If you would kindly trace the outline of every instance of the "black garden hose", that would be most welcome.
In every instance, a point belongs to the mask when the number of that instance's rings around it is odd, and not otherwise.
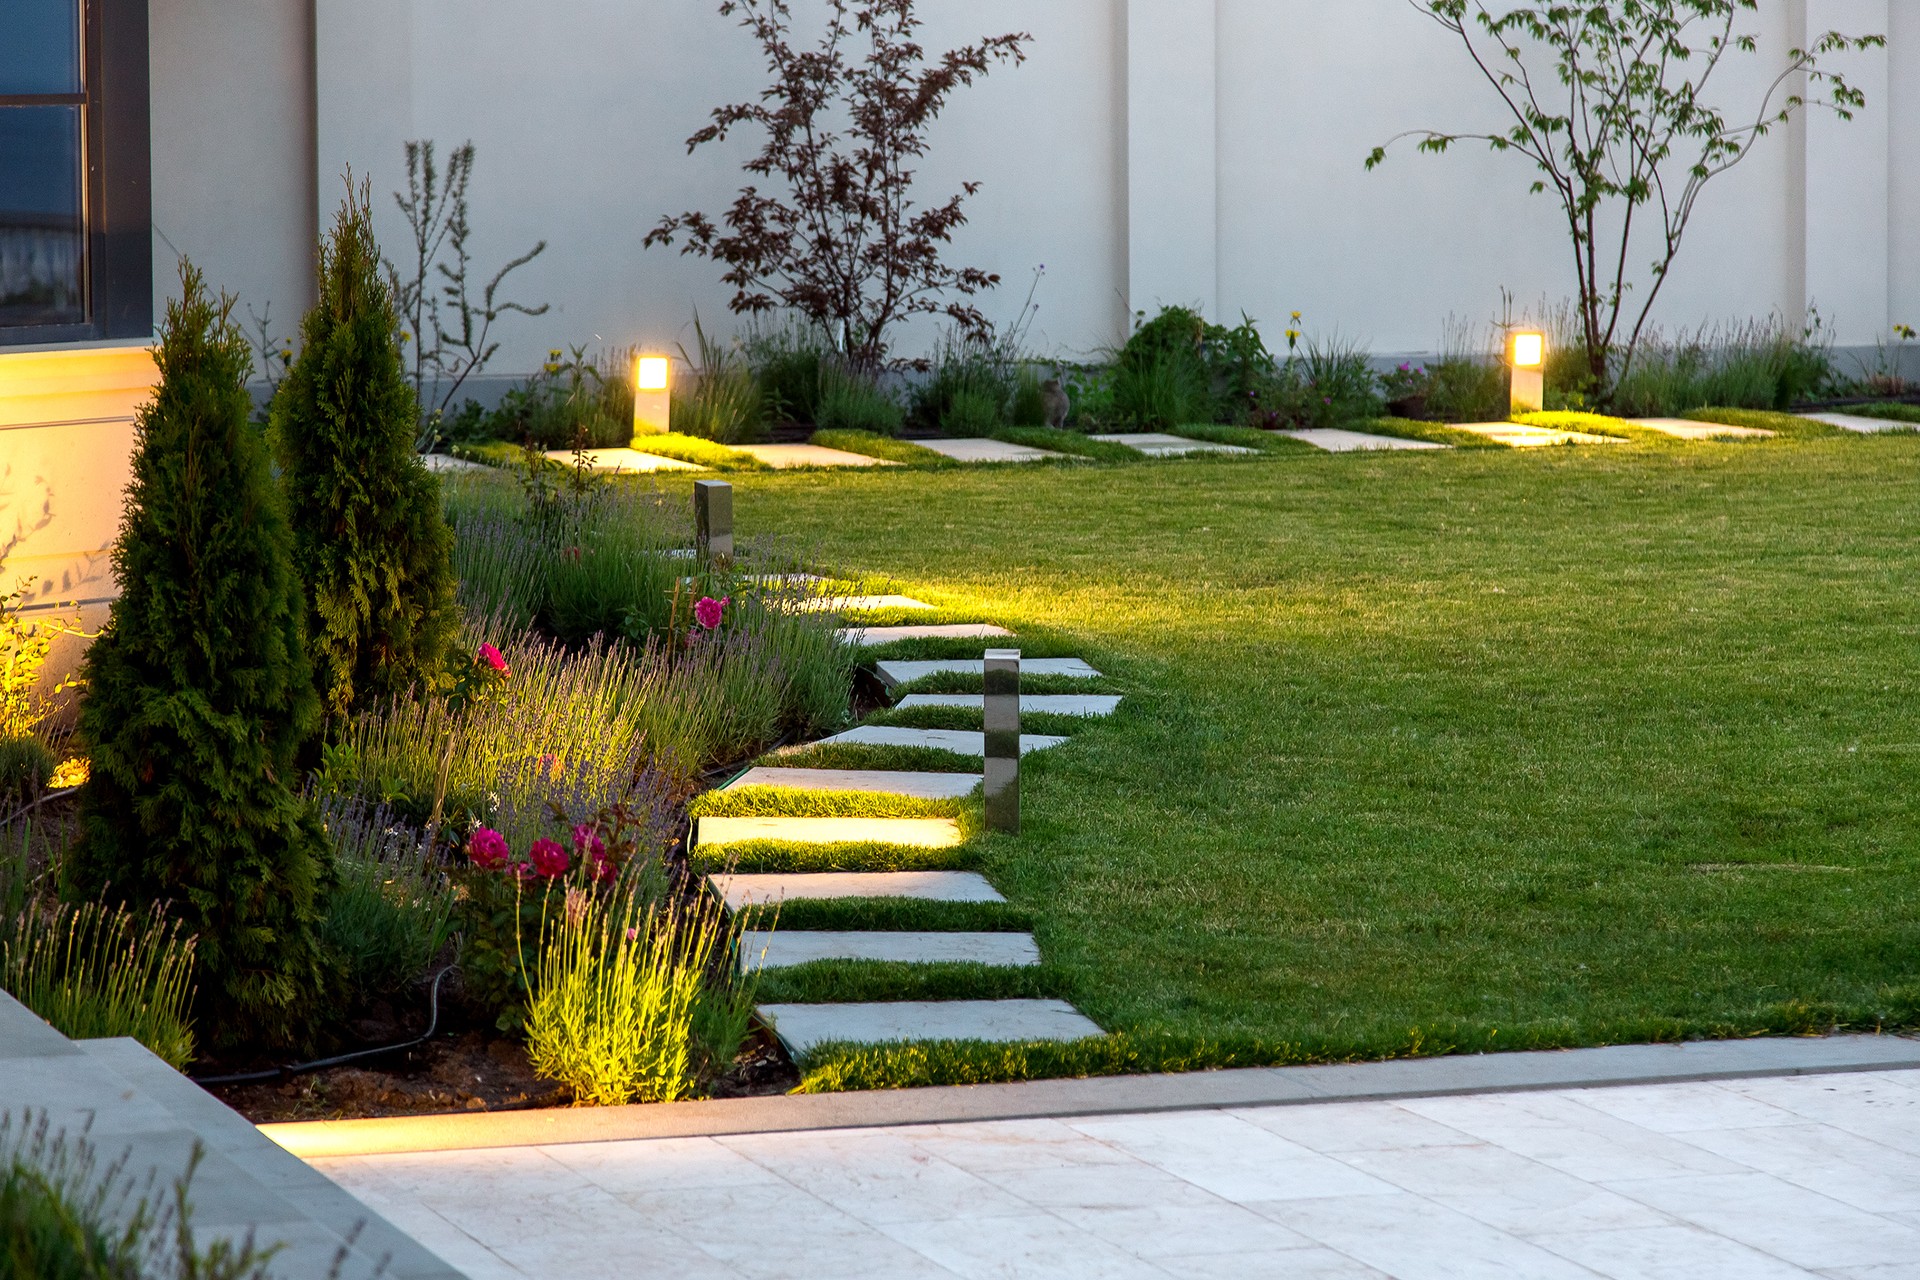
[[[449,965],[442,968],[433,978],[430,989],[430,1020],[427,1030],[419,1036],[405,1041],[298,1064],[287,1065],[262,1071],[216,1076],[189,1076],[193,1082],[202,1086],[249,1084],[288,1079],[300,1075],[369,1058],[398,1052],[426,1042],[434,1035],[437,1027],[440,984],[455,966]]]

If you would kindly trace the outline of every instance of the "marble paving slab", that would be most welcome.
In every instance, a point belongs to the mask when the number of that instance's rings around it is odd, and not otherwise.
[[[767,1004],[756,1009],[795,1055],[827,1042],[876,1043],[967,1040],[1009,1043],[1036,1041],[1072,1041],[1104,1035],[1099,1027],[1069,1004],[1059,1000],[891,1002],[850,1004]]]
[[[1585,445],[1624,444],[1624,438],[1548,428],[1508,422],[1500,423],[1458,423],[1460,429],[1479,434],[1514,448],[1532,448],[1574,444]]]
[[[756,767],[730,782],[723,790],[760,786],[793,788],[816,791],[890,794],[922,799],[954,799],[969,796],[981,783],[980,775],[961,773]]]
[[[947,848],[964,843],[957,824],[952,818],[759,817],[705,817],[697,818],[695,846],[722,846],[746,841],[769,840],[808,844],[877,843],[926,848]]]
[[[842,628],[838,633],[841,642],[860,647],[875,647],[901,641],[927,639],[985,639],[1010,637],[1015,633],[993,624],[967,623],[940,625]]]
[[[1122,445],[1151,457],[1174,457],[1202,453],[1231,454],[1251,454],[1257,451],[1249,448],[1206,441],[1164,433],[1117,433],[1095,435],[1090,438],[1101,442]]]
[[[1276,433],[1297,439],[1329,452],[1345,452],[1383,450],[1442,450],[1450,446],[1434,442],[1379,435],[1336,428],[1318,428],[1287,431]]]
[[[932,611],[935,606],[904,595],[894,594],[875,595],[828,595],[808,596],[781,602],[782,606],[801,612],[863,612],[890,609]]]
[[[963,755],[983,756],[985,751],[985,733],[979,732],[868,725],[858,727],[827,738],[814,745],[846,745],[927,747]],[[1021,754],[1058,747],[1069,740],[1064,736],[1022,734],[1020,744]]]
[[[899,872],[768,873],[764,874],[712,874],[707,880],[729,910],[788,901],[818,901],[869,898],[971,903],[999,903],[1007,901],[980,873],[952,871],[911,871]]]
[[[680,460],[652,455],[629,448],[610,448],[584,451],[591,468],[597,474],[626,474],[677,471],[704,471],[708,468]],[[568,466],[572,466],[574,454],[566,450],[546,451],[545,457]]]
[[[1032,967],[1041,964],[1040,951],[1030,934],[1007,932],[881,932],[777,931],[744,931],[737,958],[741,970],[786,968],[824,960],[857,960],[910,963],[971,963],[997,967]]]
[[[875,663],[875,669],[883,683],[890,688],[936,675],[984,675],[984,661],[980,659],[959,659],[955,660],[892,660]],[[1102,674],[1079,658],[1057,658],[1052,659],[1023,659],[1021,666],[1022,675],[1093,679]]]
[[[1805,413],[1801,416],[1857,433],[1872,434],[1904,430],[1909,431],[1920,429],[1920,423],[1907,422],[1834,412]]]
[[[427,471],[437,473],[452,473],[486,471],[495,469],[483,464],[445,454],[420,454],[422,465]]]
[[[760,444],[729,446],[756,459],[775,470],[802,467],[859,467],[864,468],[902,465],[896,462],[810,444]]]
[[[1068,455],[989,438],[953,438],[949,439],[915,440],[910,442],[957,461],[972,463],[1005,463],[1028,462],[1062,458]]]
[[[1122,700],[1119,695],[1046,695],[1024,694],[1020,696],[1020,709],[1024,713],[1101,717],[1113,715]],[[903,698],[896,704],[898,708],[945,707],[984,711],[984,694],[912,694]]]
[[[1772,438],[1776,433],[1768,430],[1684,419],[1662,418],[1630,419],[1633,425],[1685,440],[1737,439],[1742,438]]]

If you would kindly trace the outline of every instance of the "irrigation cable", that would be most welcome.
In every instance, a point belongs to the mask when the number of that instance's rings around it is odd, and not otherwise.
[[[193,1082],[202,1086],[250,1084],[289,1079],[295,1076],[401,1051],[426,1042],[436,1033],[438,1020],[440,985],[455,966],[449,965],[442,968],[433,978],[430,989],[430,1019],[426,1032],[409,1040],[298,1064],[287,1065],[262,1071],[218,1076],[189,1076]]]

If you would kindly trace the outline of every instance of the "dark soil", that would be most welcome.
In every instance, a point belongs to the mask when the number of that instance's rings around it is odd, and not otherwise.
[[[264,1123],[439,1114],[473,1111],[507,1111],[571,1105],[569,1091],[533,1073],[523,1045],[515,1038],[472,1030],[445,1035],[385,1061],[332,1068],[268,1083],[209,1087],[209,1091],[254,1123]],[[723,1098],[778,1095],[792,1090],[799,1082],[799,1074],[768,1033],[761,1032],[745,1049],[728,1072],[709,1083],[708,1096]]]

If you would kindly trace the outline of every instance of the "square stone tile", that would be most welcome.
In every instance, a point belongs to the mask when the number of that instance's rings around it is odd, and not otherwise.
[[[1061,1000],[998,1000],[912,1001],[832,1004],[765,1004],[756,1010],[794,1054],[801,1055],[818,1045],[838,1041],[860,1044],[929,1041],[984,1041],[1006,1043],[1079,1040],[1104,1035],[1097,1025]]]
[[[1346,452],[1392,450],[1418,451],[1443,450],[1450,447],[1440,443],[1386,436],[1334,428],[1292,430],[1279,433],[1301,440],[1329,452]]]
[[[1007,932],[873,932],[782,930],[744,932],[739,946],[739,965],[742,972],[792,967],[825,960],[856,960],[903,963],[968,963],[999,967],[1033,967],[1042,963],[1039,950],[1030,934]]]
[[[1622,1181],[1609,1184],[1611,1189],[1683,1221],[1806,1268],[1906,1263],[1920,1258],[1920,1231],[1844,1204],[1765,1174],[1746,1173]]]
[[[1400,1280],[1485,1280],[1490,1277],[1525,1277],[1529,1280],[1593,1280],[1591,1270],[1457,1211],[1405,1193],[1390,1195],[1353,1195],[1285,1200],[1249,1206],[1292,1230]]]
[[[1340,1158],[1352,1167],[1515,1236],[1526,1237],[1540,1232],[1609,1230],[1663,1226],[1671,1220],[1637,1202],[1494,1146],[1475,1144],[1346,1153]]]
[[[749,444],[730,446],[738,451],[748,454],[773,469],[788,469],[802,467],[849,467],[864,468],[902,465],[896,462],[810,444]]]
[[[1698,1130],[1797,1124],[1803,1119],[1790,1111],[1750,1098],[1716,1084],[1688,1083],[1587,1089],[1569,1092],[1567,1096],[1584,1106],[1654,1132],[1676,1135]]]
[[[1235,1253],[1204,1254],[1173,1258],[1156,1258],[1154,1263],[1179,1280],[1251,1280],[1268,1277],[1278,1280],[1386,1280],[1385,1274],[1341,1253],[1322,1247]]]
[[[875,647],[910,640],[935,639],[991,639],[1012,637],[1014,633],[997,625],[981,623],[874,627],[850,627],[841,629],[837,634],[844,643],[861,647]]]
[[[922,871],[879,873],[714,874],[707,881],[731,911],[753,904],[770,904],[788,900],[825,900],[855,898],[904,898],[951,902],[1005,902],[1004,898],[979,872]]]
[[[951,438],[947,439],[915,439],[912,443],[957,461],[972,463],[1012,463],[1064,458],[1069,455],[988,438]]]
[[[982,783],[978,774],[864,770],[840,770],[766,767],[752,768],[726,785],[725,791],[758,786],[837,792],[892,794],[925,799],[959,799],[969,795]]]
[[[882,1228],[888,1235],[959,1276],[984,1278],[1013,1276],[1068,1277],[1083,1280],[1165,1280],[1165,1271],[1051,1214],[1033,1213],[991,1218],[954,1215],[949,1217],[888,1224]]]
[[[1585,1106],[1561,1093],[1523,1093],[1405,1100],[1402,1108],[1573,1176],[1597,1181],[1741,1172],[1742,1167],[1684,1141],[1632,1125]]]
[[[821,745],[837,744],[883,746],[922,747],[951,752],[960,755],[985,756],[985,734],[981,732],[914,728],[897,726],[863,725],[820,740]],[[1064,736],[1021,734],[1020,749],[1023,755],[1064,745],[1069,739]]]
[[[1073,1127],[1220,1197],[1233,1202],[1283,1200],[1288,1198],[1388,1193],[1396,1189],[1391,1184],[1225,1113],[1171,1113],[1159,1115],[1078,1120]]]
[[[1541,1234],[1532,1238],[1535,1244],[1614,1280],[1804,1280],[1812,1273],[1776,1257],[1693,1226],[1676,1224],[1649,1228]]]
[[[706,817],[696,819],[695,846],[720,846],[763,839],[805,844],[874,843],[923,848],[948,848],[960,845],[964,839],[954,818],[767,817]]]
[[[1238,1108],[1228,1114],[1277,1134],[1308,1149],[1328,1154],[1474,1144],[1480,1139],[1383,1101]]]

